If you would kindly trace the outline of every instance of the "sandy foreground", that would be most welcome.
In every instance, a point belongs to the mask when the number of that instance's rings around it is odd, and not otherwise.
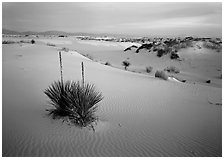
[[[116,61],[118,51],[126,46],[112,46],[85,44],[76,45],[68,40],[47,39],[39,39],[36,44],[13,44],[3,45],[2,52],[3,79],[2,102],[2,148],[3,156],[116,156],[222,156],[222,106],[215,103],[222,103],[222,90],[219,84],[213,86],[200,84],[182,83],[172,80],[166,81],[155,78],[151,75],[136,73],[104,65],[99,62],[92,61],[78,53],[92,52],[99,55],[107,48],[106,54],[112,56],[112,66]],[[48,117],[45,109],[49,108],[47,96],[42,92],[54,81],[60,79],[58,52],[59,47],[63,46],[71,48],[69,52],[62,51],[63,65],[63,74],[65,80],[81,80],[81,68],[80,63],[84,61],[85,71],[85,77],[87,81],[95,84],[97,89],[103,93],[104,99],[99,104],[99,108],[97,114],[100,120],[96,126],[96,132],[86,128],[82,129],[64,123],[60,120],[54,120]],[[45,45],[49,42],[58,44],[55,47]],[[99,56],[103,58],[102,61],[107,61],[106,56]],[[118,59],[119,62],[124,59]]]

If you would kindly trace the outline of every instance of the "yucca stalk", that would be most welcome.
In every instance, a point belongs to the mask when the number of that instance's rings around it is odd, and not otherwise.
[[[59,50],[59,57],[60,63],[60,67],[61,81],[61,82],[63,86],[63,73],[62,69],[63,71],[62,62],[61,52]]]
[[[82,61],[81,65],[82,69],[82,83],[84,86],[84,65]]]

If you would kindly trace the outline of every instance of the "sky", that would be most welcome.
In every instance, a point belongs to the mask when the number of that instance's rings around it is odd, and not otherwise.
[[[192,2],[180,3],[175,2],[171,3],[159,2],[161,3],[143,2],[139,3],[135,2],[125,3],[116,2],[118,3],[100,2],[96,3],[92,2],[87,3],[75,2],[59,3],[61,2],[53,2],[43,3],[45,2],[28,3],[2,2],[2,27],[6,29],[23,32],[24,31],[46,31],[53,30],[71,32],[100,33],[120,34],[146,36],[179,36],[183,35],[215,37],[221,37],[222,31],[222,6],[221,2],[212,3],[208,2],[204,3],[200,2],[196,3]]]

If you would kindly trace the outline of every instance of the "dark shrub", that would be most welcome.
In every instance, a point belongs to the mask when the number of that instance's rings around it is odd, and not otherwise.
[[[110,66],[112,65],[108,62],[107,62],[104,64]]]
[[[51,43],[47,43],[48,46],[52,46],[55,47],[56,45]]]
[[[170,66],[165,69],[163,70],[171,73],[180,73],[180,70],[174,66]]]
[[[170,57],[172,59],[179,59],[179,55],[177,53],[172,51]]]
[[[122,64],[125,68],[126,71],[127,69],[127,67],[130,66],[130,62],[125,60],[125,61],[122,62]]]
[[[63,46],[62,51],[68,52],[70,50],[68,48],[64,47]]]
[[[161,57],[165,54],[165,50],[161,49],[160,48],[157,52],[157,56],[160,57]]]
[[[33,45],[35,42],[35,40],[32,39],[31,42]]]
[[[15,41],[11,41],[7,40],[9,41],[4,40],[2,43],[3,44],[12,44],[17,43]]]
[[[170,53],[172,51],[172,47],[165,46],[164,49],[165,53],[163,54],[167,54]]]
[[[203,46],[204,48],[216,50],[218,52],[220,52],[222,48],[222,46],[218,44],[211,42],[205,41],[204,43],[203,41]]]
[[[32,41],[26,40],[20,40],[19,43],[32,43]]]
[[[168,77],[164,71],[159,71],[157,70],[155,74],[155,77],[160,78],[166,80],[168,79]]]
[[[67,119],[72,123],[78,126],[83,127],[90,126],[92,122],[96,121],[98,119],[97,118],[94,113],[97,109],[97,105],[96,104],[100,102],[103,98],[102,94],[98,92],[95,90],[95,86],[91,84],[86,84],[84,85],[79,82],[66,81],[65,83],[60,83],[62,82],[58,81],[50,85],[44,92],[50,99],[50,103],[54,108],[48,110],[50,116],[51,114],[53,118],[62,118]]]
[[[146,66],[146,71],[147,73],[151,73],[153,69],[153,67],[152,66],[148,66],[147,68]]]

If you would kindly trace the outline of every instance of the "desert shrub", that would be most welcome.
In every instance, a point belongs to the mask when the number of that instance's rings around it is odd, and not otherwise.
[[[192,41],[188,40],[183,42],[182,42],[179,44],[180,48],[181,49],[182,48],[186,48],[194,46],[193,45]]]
[[[172,51],[172,47],[165,46],[164,48],[165,54],[167,54],[171,52]]]
[[[157,56],[160,57],[161,57],[165,54],[165,50],[161,49],[160,48],[157,52]]]
[[[4,44],[12,44],[17,43],[15,41],[5,40],[1,43]]]
[[[210,42],[206,41],[204,42],[203,43],[203,47],[209,49],[217,50],[217,52],[220,52],[221,48],[222,48],[221,45]]]
[[[55,47],[56,45],[51,43],[47,43],[47,46],[51,46]]]
[[[95,59],[90,55],[88,54],[81,54],[84,56],[90,59],[91,60]]]
[[[151,73],[153,69],[153,67],[152,66],[148,66],[147,68],[146,66],[146,71],[147,73]]]
[[[126,60],[122,62],[122,64],[125,68],[126,71],[128,66],[129,67],[130,66],[130,62]]]
[[[65,47],[64,47],[60,50],[67,52],[69,51],[69,49]]]
[[[33,40],[32,38],[31,43],[34,44],[35,42],[34,38]]]
[[[163,70],[171,73],[180,73],[180,71],[177,67],[173,66],[170,66],[165,69]]]
[[[108,62],[107,62],[104,64],[110,66],[112,65]]]
[[[96,91],[95,86],[92,84],[83,84],[80,82],[67,81],[64,83],[63,83],[59,81],[53,83],[43,92],[49,97],[50,101],[50,104],[55,108],[49,109],[48,110],[50,116],[51,114],[53,118],[61,118],[69,120],[72,123],[78,126],[83,127],[90,126],[92,122],[96,121],[97,117],[95,116],[95,112],[97,108],[97,103],[99,103],[103,98],[102,94]]]
[[[193,42],[190,40],[185,40],[187,41],[182,41],[178,44],[177,44],[172,47],[176,50],[179,50],[184,48],[193,47]]]
[[[166,80],[168,79],[168,77],[164,71],[159,71],[157,70],[155,74],[155,77],[160,78]]]
[[[179,59],[180,58],[176,51],[177,50],[173,51],[172,50],[170,57],[172,59]]]
[[[31,41],[27,40],[20,40],[19,43],[31,43]]]

